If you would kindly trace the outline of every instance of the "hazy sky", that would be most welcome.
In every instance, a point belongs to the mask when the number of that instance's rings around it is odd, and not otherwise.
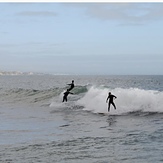
[[[97,74],[101,75],[110,74],[115,75],[120,74],[159,74],[163,75],[163,3],[77,3],[37,3],[1,3],[0,4],[0,70],[9,71],[15,70],[18,71],[27,71],[48,73],[61,74]]]

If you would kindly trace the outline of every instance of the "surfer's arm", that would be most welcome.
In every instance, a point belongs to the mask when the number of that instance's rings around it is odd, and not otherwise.
[[[106,100],[106,104],[109,98],[109,95]]]

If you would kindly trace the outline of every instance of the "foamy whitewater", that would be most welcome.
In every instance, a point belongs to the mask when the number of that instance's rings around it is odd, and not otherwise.
[[[54,162],[63,163],[135,163],[139,162],[144,163],[156,163],[163,162],[163,76],[70,76],[36,75],[21,75],[15,76],[5,75],[0,77],[0,162],[9,163],[24,163],[35,162],[50,163]],[[117,108],[116,111],[112,105],[108,114],[106,100],[109,91],[118,97],[114,101]],[[63,94],[69,86],[68,85],[73,79],[75,82],[75,87],[71,92],[75,94],[68,96],[68,102],[62,103]]]

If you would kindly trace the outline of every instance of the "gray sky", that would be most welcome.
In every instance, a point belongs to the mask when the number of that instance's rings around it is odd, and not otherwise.
[[[0,2],[0,70],[7,71],[27,71],[60,74],[74,74],[109,75],[152,74],[156,75],[159,74],[163,75],[163,31],[163,3],[106,3],[49,3],[4,3]]]

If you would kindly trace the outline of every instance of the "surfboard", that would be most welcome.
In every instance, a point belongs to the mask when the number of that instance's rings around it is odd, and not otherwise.
[[[109,112],[107,113],[98,112],[98,114],[105,116],[108,116],[109,114]]]

